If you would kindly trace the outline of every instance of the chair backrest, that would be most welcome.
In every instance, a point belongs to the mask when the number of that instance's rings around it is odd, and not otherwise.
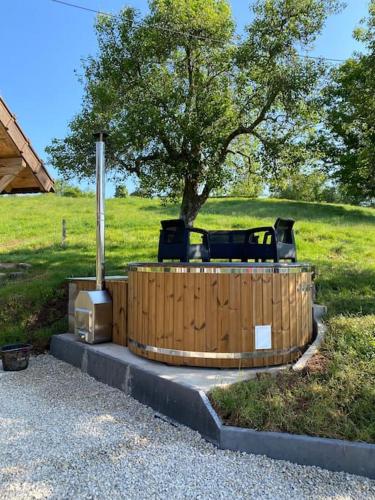
[[[218,230],[216,231],[209,231],[210,243],[217,244],[243,244],[247,241],[247,237],[248,231],[246,230]]]
[[[294,244],[293,231],[293,226],[295,222],[293,219],[287,219],[277,218],[275,225],[274,225],[278,242],[289,244]]]
[[[181,219],[174,219],[170,220],[163,220],[161,221],[161,225],[164,230],[172,230],[185,229],[186,227],[185,222]]]
[[[218,230],[216,231],[209,231],[209,235],[210,255],[212,259],[243,259],[244,246],[248,237],[248,230]]]
[[[162,230],[161,231],[161,236],[163,243],[170,244],[179,244],[184,242],[186,237],[186,226],[183,220],[179,219],[172,220],[165,220],[161,221]]]

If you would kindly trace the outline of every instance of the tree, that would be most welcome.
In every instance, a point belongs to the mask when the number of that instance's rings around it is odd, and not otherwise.
[[[317,169],[306,169],[302,168],[299,172],[293,172],[293,174],[280,178],[270,186],[270,192],[273,197],[294,200],[317,202],[342,203],[343,197],[339,187],[330,183],[327,174]]]
[[[233,169],[229,164],[241,157],[242,150],[236,147],[243,137],[251,138],[255,145],[254,159],[261,165],[263,178],[276,174],[279,167],[297,161],[298,155],[288,151],[299,151],[301,138],[311,132],[311,124],[317,119],[316,94],[318,83],[325,70],[322,62],[300,57],[299,51],[309,48],[321,30],[327,15],[336,9],[336,0],[257,0],[253,6],[253,18],[241,40],[234,44],[235,28],[228,0],[150,0],[148,15],[141,19],[134,9],[126,8],[116,17],[99,16],[96,25],[99,48],[98,58],[89,57],[85,62],[83,78],[85,93],[82,111],[70,122],[70,134],[63,140],[55,139],[47,150],[51,161],[65,176],[76,175],[83,177],[93,175],[93,160],[92,131],[104,126],[111,133],[107,150],[107,166],[118,176],[136,175],[143,191],[175,200],[181,196],[180,218],[191,224],[212,191],[220,189],[231,177]]]
[[[128,191],[125,185],[117,185],[116,184],[114,197],[117,198],[126,198],[128,195]]]
[[[71,197],[75,198],[80,197],[94,197],[94,193],[88,190],[83,190],[77,186],[75,186],[61,179],[57,179],[54,184],[55,190],[56,195],[66,197]]]
[[[340,184],[348,201],[356,203],[365,201],[370,202],[375,200],[375,52],[375,0],[371,1],[370,8],[370,16],[366,27],[355,31],[355,37],[366,44],[367,51],[348,60],[338,68],[332,71],[332,80],[325,92],[326,117],[325,126],[321,133],[321,141],[325,155],[325,161],[327,169]]]
[[[260,162],[256,160],[257,145],[251,137],[243,136],[236,141],[236,155],[231,155],[227,158],[226,163],[228,169],[232,169],[230,176],[230,181],[224,186],[223,193],[232,196],[243,196],[251,198],[257,198],[261,194],[265,187],[265,181]]]
[[[141,186],[137,185],[134,190],[134,191],[129,195],[133,197],[148,198],[152,198],[152,194],[141,187]]]

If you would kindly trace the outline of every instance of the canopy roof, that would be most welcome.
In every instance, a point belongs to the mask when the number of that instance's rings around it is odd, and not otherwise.
[[[0,194],[54,192],[54,182],[40,159],[32,147],[29,140],[25,135],[2,98],[0,96]]]

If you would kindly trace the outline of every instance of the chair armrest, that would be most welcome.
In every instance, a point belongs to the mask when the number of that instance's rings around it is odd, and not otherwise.
[[[259,232],[264,232],[263,244],[265,244],[268,236],[272,236],[271,237],[275,242],[276,240],[276,234],[275,229],[271,226],[262,226],[264,227],[253,228],[248,230],[248,234],[247,243],[250,243],[250,240],[251,236]]]
[[[204,235],[208,235],[208,231],[207,230],[194,227],[187,227],[187,230],[191,232],[194,232],[199,233]]]
[[[262,227],[252,228],[248,230],[247,230],[250,234],[258,232],[263,232],[268,231],[272,233],[275,233],[275,229],[271,226],[266,226]]]
[[[203,245],[205,245],[208,252],[209,254],[210,252],[210,246],[209,233],[207,230],[199,228],[193,227],[187,227],[187,230],[190,232],[194,232],[202,235],[202,241]]]

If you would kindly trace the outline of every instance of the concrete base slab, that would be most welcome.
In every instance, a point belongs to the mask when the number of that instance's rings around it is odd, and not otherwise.
[[[215,386],[229,384],[254,377],[259,370],[220,370],[208,368],[194,368],[170,366],[140,358],[124,347],[112,344],[90,345],[80,343],[71,333],[52,336],[51,347],[52,355],[77,367],[103,383],[119,389],[162,414],[177,422],[196,430],[207,440],[221,448],[250,453],[266,455],[271,458],[291,461],[303,465],[313,465],[335,471],[341,471],[365,476],[375,479],[375,445],[371,444],[305,436],[298,436],[285,433],[267,432],[224,426],[211,405],[206,393]],[[317,336],[315,340],[319,343],[323,334],[320,323],[316,321]],[[272,368],[267,371],[276,370]]]
[[[74,347],[70,344],[75,343],[84,348],[89,352],[110,356],[114,360],[146,371],[156,376],[166,380],[172,381],[187,387],[208,392],[216,386],[223,386],[246,380],[252,379],[256,377],[258,373],[275,373],[288,367],[290,365],[285,365],[274,367],[246,369],[223,369],[191,367],[181,367],[169,365],[140,357],[134,354],[126,347],[110,343],[91,345],[83,344],[72,334],[68,333],[59,335],[59,340],[64,340],[69,343],[71,349],[74,351]]]

